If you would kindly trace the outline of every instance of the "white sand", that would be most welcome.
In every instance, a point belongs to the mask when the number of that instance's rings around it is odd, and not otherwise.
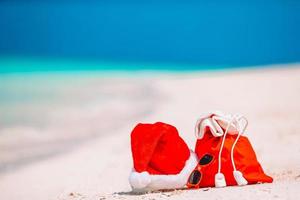
[[[155,90],[153,95],[157,95],[157,99],[153,101],[153,113],[144,117],[128,119],[128,124],[121,129],[117,130],[79,146],[76,150],[27,165],[15,170],[0,174],[0,198],[6,200],[77,199],[90,199],[95,200],[116,198],[117,199],[225,199],[300,199],[300,83],[300,67],[293,68],[262,69],[221,73],[223,72],[204,74],[199,73],[191,74],[163,75],[159,77],[135,78],[132,84],[138,84],[145,79]],[[129,135],[131,130],[137,122],[148,122],[163,121],[175,125],[182,136],[193,149],[195,142],[193,131],[194,124],[198,116],[202,113],[216,109],[231,113],[243,113],[248,119],[250,124],[246,133],[250,140],[265,171],[275,179],[274,183],[270,184],[253,185],[241,187],[207,188],[196,190],[181,190],[166,192],[161,192],[139,195],[132,194],[127,179],[132,164]],[[98,122],[105,122],[105,117]]]

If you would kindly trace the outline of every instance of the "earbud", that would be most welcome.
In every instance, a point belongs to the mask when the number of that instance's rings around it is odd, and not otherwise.
[[[233,175],[236,181],[239,186],[247,185],[248,184],[247,180],[243,177],[243,175],[240,171],[236,170],[237,171],[233,171]]]
[[[215,187],[225,187],[226,185],[226,183],[225,178],[223,173],[217,173],[215,176]]]

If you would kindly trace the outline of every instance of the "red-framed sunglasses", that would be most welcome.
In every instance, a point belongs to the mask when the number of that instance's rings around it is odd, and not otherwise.
[[[198,164],[193,171],[189,177],[187,184],[187,187],[190,188],[198,188],[202,178],[202,174],[201,170],[203,166],[206,166],[212,162],[213,158],[213,156],[209,154],[205,154],[199,161]]]

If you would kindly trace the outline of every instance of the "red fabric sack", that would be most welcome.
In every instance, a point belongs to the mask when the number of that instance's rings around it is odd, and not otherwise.
[[[233,151],[234,162],[236,166],[236,169],[240,171],[248,182],[248,184],[263,183],[270,183],[274,180],[271,177],[265,174],[259,162],[248,138],[244,136],[240,136]],[[215,187],[215,176],[218,171],[218,157],[223,137],[214,137],[209,130],[204,134],[203,138],[197,140],[195,148],[195,152],[199,159],[206,154],[209,154],[213,156],[212,162],[208,165],[201,168],[202,174],[201,181],[199,187]],[[231,159],[231,149],[233,144],[236,139],[237,135],[232,135],[228,134],[225,139],[223,148],[221,156],[221,173],[225,175],[226,185],[237,185],[233,173],[233,167]]]

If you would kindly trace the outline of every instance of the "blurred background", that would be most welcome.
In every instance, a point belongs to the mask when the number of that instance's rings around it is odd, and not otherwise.
[[[296,0],[238,1],[233,0],[225,1],[172,1],[164,0],[142,1],[131,0],[125,1],[117,0],[87,1],[77,0],[73,1],[65,0],[58,1],[42,0],[1,0],[0,5],[0,42],[1,72],[17,71],[64,70],[113,68],[111,69],[129,68],[142,69],[140,68],[197,69],[211,67],[224,67],[261,65],[283,63],[298,62],[300,53],[300,17],[299,12],[300,2]],[[90,65],[70,63],[61,66],[53,61],[101,62],[139,64],[156,64],[151,66],[129,65],[118,65],[102,66],[94,63]],[[47,62],[46,66],[36,66],[37,62]],[[25,60],[26,66],[20,64]],[[156,67],[158,63],[165,65]]]
[[[137,120],[153,112],[153,105],[162,102],[162,94],[152,87],[152,77],[162,72],[173,73],[223,70],[228,68],[273,67],[279,64],[291,64],[300,62],[300,0],[244,1],[175,1],[161,0],[145,1],[129,0],[125,1],[117,0],[88,1],[78,0],[73,1],[65,0],[1,0],[0,5],[0,173],[12,170],[45,157],[67,151],[92,138],[116,131],[130,120]]]

